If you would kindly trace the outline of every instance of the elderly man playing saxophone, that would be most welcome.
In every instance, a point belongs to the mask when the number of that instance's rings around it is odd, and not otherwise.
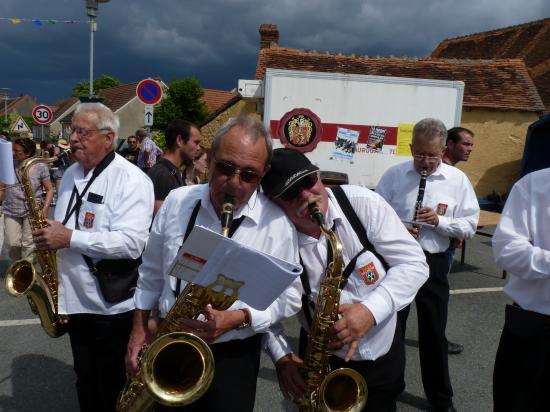
[[[55,214],[55,221],[48,221],[50,227],[33,231],[33,237],[38,249],[57,250],[57,261],[60,281],[58,298],[59,314],[69,314],[68,330],[77,378],[76,386],[81,411],[115,411],[117,397],[125,382],[125,350],[132,324],[134,306],[132,292],[137,276],[137,270],[126,273],[128,267],[136,268],[148,237],[148,231],[152,218],[154,199],[153,186],[149,178],[135,166],[114,152],[119,122],[117,115],[101,103],[82,103],[77,106],[72,119],[70,143],[76,162],[65,171],[61,182]],[[128,280],[118,292],[120,296],[110,296],[111,290],[103,289],[97,269],[108,263],[117,266],[115,275]]]
[[[299,318],[302,328],[300,335],[300,350],[301,358],[308,339],[308,332],[317,309],[312,302],[316,302],[325,270],[334,252],[327,244],[327,237],[310,215],[307,207],[316,202],[326,223],[343,245],[343,276],[338,319],[330,330],[329,348],[335,351],[329,360],[332,369],[347,367],[358,371],[367,382],[369,394],[365,409],[372,411],[394,410],[396,397],[402,391],[400,377],[404,367],[404,348],[401,333],[396,333],[397,311],[410,303],[429,274],[423,251],[406,229],[390,206],[379,196],[366,188],[347,186],[330,190],[325,188],[320,179],[318,169],[300,152],[287,148],[275,150],[271,168],[262,181],[263,190],[287,215],[297,228],[300,256],[304,269],[301,279],[305,296]],[[281,390],[287,399],[298,400],[306,394],[307,384],[297,367],[303,363],[292,351],[279,329],[273,327],[264,343],[276,365]]]
[[[130,373],[136,373],[138,354],[147,340],[147,319],[150,311],[159,302],[160,316],[164,318],[185,286],[185,281],[180,285],[176,279],[168,275],[168,270],[175,258],[184,238],[184,234],[195,225],[201,225],[217,232],[221,229],[220,215],[227,196],[233,199],[235,213],[230,237],[239,242],[291,262],[298,262],[296,232],[283,212],[257,191],[261,179],[269,168],[272,155],[271,140],[261,123],[252,116],[230,120],[217,131],[213,139],[209,183],[178,188],[171,191],[156,216],[140,270],[140,276],[135,296],[136,311],[127,353],[127,367]],[[216,310],[210,307],[205,308],[206,320],[185,319],[181,323],[181,331],[191,332],[209,343],[215,358],[215,372],[212,384],[204,396],[190,405],[174,408],[157,405],[154,410],[217,411],[252,411],[254,407],[256,384],[259,367],[262,334],[274,323],[297,312],[300,304],[299,280],[291,286],[264,311],[255,310],[238,299],[228,310]]]

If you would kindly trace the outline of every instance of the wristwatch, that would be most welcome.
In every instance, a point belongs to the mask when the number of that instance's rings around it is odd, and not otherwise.
[[[240,330],[251,326],[251,316],[249,310],[245,309],[239,309],[244,312],[245,317],[244,321],[235,328],[236,330]]]

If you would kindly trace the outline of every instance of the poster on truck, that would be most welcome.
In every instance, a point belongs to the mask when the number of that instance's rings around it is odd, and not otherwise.
[[[280,70],[267,69],[264,81],[264,106],[263,117],[265,126],[271,131],[276,147],[289,147],[304,152],[321,170],[346,173],[350,183],[374,188],[387,167],[411,159],[410,146],[414,124],[423,118],[430,117],[441,119],[449,129],[460,124],[464,83],[459,81],[438,80]]]

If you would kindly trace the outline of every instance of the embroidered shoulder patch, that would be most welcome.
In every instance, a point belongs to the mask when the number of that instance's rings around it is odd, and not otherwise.
[[[379,279],[379,275],[375,266],[373,262],[371,262],[366,265],[359,268],[358,267],[358,272],[361,278],[364,282],[367,285],[371,285],[375,284],[378,280]]]
[[[437,215],[442,216],[444,216],[448,207],[448,205],[443,203],[438,203],[436,210]]]

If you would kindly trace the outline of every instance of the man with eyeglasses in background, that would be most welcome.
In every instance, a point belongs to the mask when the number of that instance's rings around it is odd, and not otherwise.
[[[77,106],[72,119],[70,146],[76,162],[67,169],[62,178],[54,220],[48,220],[48,227],[34,231],[33,235],[37,248],[43,250],[56,250],[59,276],[58,300],[59,314],[69,315],[68,328],[77,380],[76,387],[81,411],[115,411],[117,398],[126,380],[124,357],[133,317],[134,303],[132,297],[137,275],[127,277],[128,282],[120,297],[113,300],[105,294],[95,270],[108,259],[118,262],[122,267],[120,271],[113,271],[113,276],[121,276],[127,265],[137,265],[148,238],[152,218],[154,197],[151,180],[135,166],[114,152],[119,123],[118,116],[101,103],[82,103]]]
[[[440,120],[429,118],[420,120],[414,127],[411,148],[413,160],[398,164],[387,170],[378,183],[376,191],[389,202],[402,220],[419,222],[414,225],[407,225],[408,230],[417,240],[424,251],[430,271],[428,280],[420,289],[415,298],[419,328],[419,349],[422,379],[425,393],[434,410],[441,411],[455,410],[452,404],[453,393],[448,368],[448,344],[445,334],[449,296],[449,285],[447,277],[449,268],[446,252],[450,243],[450,239],[458,237],[468,239],[475,234],[480,211],[475,193],[467,176],[457,168],[444,164],[442,160],[447,134],[446,126]],[[424,169],[428,172],[422,205],[415,216],[415,206],[419,189],[420,173]],[[408,306],[399,313],[404,337],[409,309]]]
[[[164,318],[186,285],[185,281],[178,281],[167,273],[187,233],[197,224],[217,232],[221,230],[220,214],[227,195],[233,199],[234,218],[229,235],[238,242],[294,263],[298,263],[296,231],[284,213],[257,190],[261,179],[269,168],[272,155],[271,139],[260,121],[253,116],[231,119],[217,131],[213,139],[209,181],[208,185],[183,186],[170,192],[157,213],[139,271],[140,275],[135,295],[136,311],[127,353],[127,370],[133,375],[137,369],[137,359],[143,344],[149,341],[147,322],[150,310],[159,302],[160,317]],[[204,308],[206,320],[181,319],[181,331],[192,333],[209,343],[215,357],[215,371],[212,384],[204,396],[186,407],[170,408],[156,405],[154,410],[215,411],[253,411],[260,360],[261,336],[272,324],[297,312],[301,303],[298,278],[264,311],[256,310],[238,299],[228,310],[219,311],[208,306]]]
[[[407,231],[394,211],[380,196],[366,188],[348,185],[327,190],[320,179],[318,169],[299,151],[283,148],[275,150],[271,167],[262,181],[263,190],[287,215],[297,228],[300,256],[304,271],[301,279],[304,292],[303,303],[299,317],[301,323],[299,357],[294,354],[279,327],[272,328],[266,338],[265,346],[276,366],[282,393],[288,400],[298,400],[305,395],[306,383],[298,368],[302,361],[323,275],[330,262],[327,239],[316,222],[312,221],[308,209],[308,204],[317,203],[327,226],[333,230],[343,246],[344,268],[339,310],[340,318],[330,330],[330,347],[334,352],[329,361],[333,370],[344,367],[356,370],[365,378],[368,388],[367,411],[390,411],[395,409],[397,395],[403,390],[401,376],[405,366],[401,329],[396,330],[397,311],[410,303],[428,275],[428,269],[422,249]]]

